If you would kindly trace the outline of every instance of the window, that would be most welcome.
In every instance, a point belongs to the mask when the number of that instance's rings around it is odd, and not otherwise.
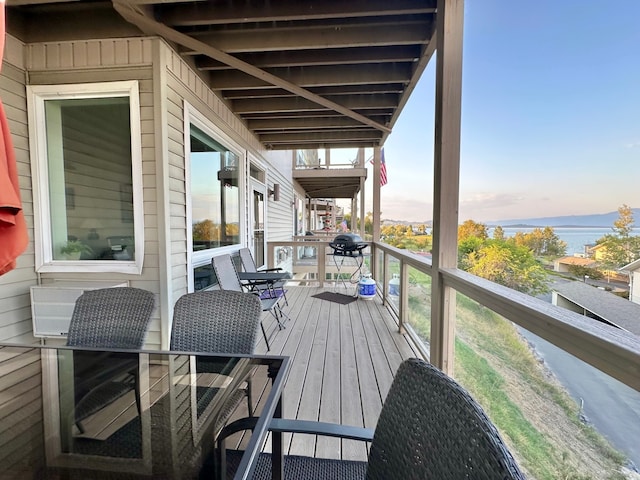
[[[205,118],[185,102],[186,159],[187,175],[187,219],[190,230],[187,235],[190,260],[190,285],[196,290],[208,287],[212,283],[209,268],[212,257],[224,251],[233,252],[242,242],[243,229],[242,190],[245,167],[245,160],[241,150],[221,133]]]
[[[190,148],[192,235],[192,251],[196,251],[232,245],[240,243],[240,223],[239,156],[216,141],[192,124],[190,128]]]
[[[111,83],[29,87],[29,121],[34,174],[34,197],[39,207],[36,211],[36,263],[39,271],[75,271],[140,273],[142,268],[143,242],[142,192],[139,111],[137,82],[115,82]]]

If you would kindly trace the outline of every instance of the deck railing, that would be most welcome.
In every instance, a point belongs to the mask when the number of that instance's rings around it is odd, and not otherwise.
[[[513,452],[532,478],[623,478],[619,473],[626,468],[636,469],[640,462],[640,448],[637,443],[640,427],[640,337],[456,269],[435,270],[429,257],[372,241],[362,264],[377,282],[377,293],[396,319],[399,329],[405,332],[426,358],[430,357],[432,323],[443,320],[432,313],[431,298],[438,293],[434,284],[439,283],[455,290],[456,294],[448,311],[455,312],[454,358],[449,360],[454,376],[482,405],[508,441]],[[269,242],[269,265],[287,268],[300,284],[327,286],[335,272],[331,269],[329,240],[305,240],[296,242]],[[432,282],[433,275],[440,275],[442,282]]]
[[[521,327],[609,375],[636,390],[640,391],[640,338],[630,333],[601,323],[527,295],[456,269],[444,269],[438,272],[433,271],[430,259],[378,242],[370,242],[370,248],[366,250],[365,268],[371,272],[378,285],[378,294],[398,321],[399,328],[406,331],[428,358],[429,350],[431,318],[430,303],[431,294],[430,279],[434,274],[441,275],[445,285]],[[294,272],[294,280],[301,285],[324,285],[335,271],[331,263],[329,241],[310,238],[302,241],[268,242],[268,266],[282,266]]]

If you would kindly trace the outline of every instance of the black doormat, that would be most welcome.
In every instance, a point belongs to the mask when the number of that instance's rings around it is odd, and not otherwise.
[[[317,294],[312,296],[312,297],[337,303],[345,305],[357,300],[357,297],[352,296],[339,293],[331,292],[324,292]]]

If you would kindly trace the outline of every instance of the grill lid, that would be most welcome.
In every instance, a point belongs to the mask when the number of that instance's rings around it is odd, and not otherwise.
[[[328,244],[334,251],[334,255],[351,256],[356,255],[360,255],[363,249],[367,247],[367,244],[363,242],[359,235],[350,233],[342,234],[336,236],[333,241]]]

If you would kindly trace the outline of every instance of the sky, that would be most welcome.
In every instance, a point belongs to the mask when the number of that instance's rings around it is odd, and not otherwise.
[[[460,222],[469,219],[484,222],[522,218],[603,213],[614,211],[623,204],[640,208],[640,0],[613,0],[609,2],[580,0],[466,0],[464,27],[460,195]],[[416,222],[432,220],[433,128],[435,82],[435,61],[433,57],[385,144],[388,184],[381,189],[382,218]],[[368,179],[365,206],[370,212],[372,182]]]

